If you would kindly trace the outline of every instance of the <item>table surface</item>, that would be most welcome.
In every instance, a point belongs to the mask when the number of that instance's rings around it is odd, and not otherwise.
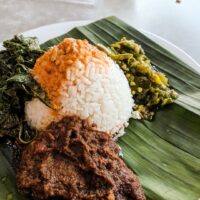
[[[16,34],[39,26],[66,21],[79,20],[95,20],[107,16],[114,15],[119,17],[135,27],[141,29],[154,33],[168,40],[181,48],[190,55],[198,62],[200,63],[200,56],[199,52],[200,46],[200,25],[199,27],[200,19],[200,0],[182,0],[182,2],[178,4],[175,0],[96,0],[95,5],[90,5],[76,4],[65,2],[65,0],[0,0],[0,42]]]

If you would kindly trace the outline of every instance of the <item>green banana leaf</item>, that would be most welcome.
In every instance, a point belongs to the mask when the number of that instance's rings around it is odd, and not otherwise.
[[[167,106],[157,113],[153,122],[145,121],[130,120],[130,125],[126,130],[126,134],[117,141],[122,148],[125,161],[130,168],[138,175],[147,197],[150,200],[198,200],[200,197],[200,73],[196,71],[190,66],[185,63],[171,53],[154,42],[132,27],[115,17],[108,17],[85,26],[75,28],[66,34],[51,40],[41,45],[44,50],[60,42],[63,38],[68,37],[87,39],[94,44],[99,43],[107,45],[119,40],[124,36],[128,39],[134,39],[137,43],[141,44],[147,55],[158,69],[163,72],[168,76],[171,86],[179,93],[179,97],[174,104]],[[8,162],[10,156],[5,154],[5,150],[0,153],[0,178],[7,176],[7,184],[0,184],[0,200],[7,199],[7,195],[12,193],[12,199],[21,200],[16,191],[15,184],[14,173]]]

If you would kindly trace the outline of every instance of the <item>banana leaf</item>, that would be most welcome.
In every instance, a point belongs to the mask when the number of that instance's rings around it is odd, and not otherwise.
[[[133,39],[142,46],[146,54],[151,60],[153,65],[166,74],[169,79],[170,85],[179,93],[179,97],[174,104],[167,106],[157,113],[154,121],[143,121],[131,120],[124,136],[120,138],[118,142],[122,149],[123,153],[123,157],[128,166],[138,175],[148,200],[198,200],[200,197],[200,73],[168,51],[154,42],[137,30],[115,17],[108,17],[85,26],[75,28],[63,35],[53,39],[41,45],[44,50],[60,42],[63,38],[68,37],[87,39],[92,43],[96,44],[99,43],[107,45],[119,40],[124,36],[128,39]],[[10,156],[0,152],[0,178],[6,175],[9,181],[6,185],[1,183],[0,188],[0,199],[7,198],[6,196],[12,191],[14,199],[21,200],[15,189],[14,173],[10,167],[8,160]]]
[[[19,194],[16,188],[15,173],[15,172],[12,166],[13,160],[12,162],[13,156],[13,152],[10,147],[6,145],[3,143],[1,143],[0,146],[0,200],[27,200]]]

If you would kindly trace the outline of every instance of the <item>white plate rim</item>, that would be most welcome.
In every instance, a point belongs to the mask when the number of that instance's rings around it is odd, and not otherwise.
[[[76,20],[74,21],[68,21],[46,25],[35,28],[22,33],[25,36],[35,36],[39,38],[40,43],[42,43],[50,39],[63,34],[67,32],[73,28],[78,26],[82,26],[90,23],[94,21],[90,20]],[[171,52],[176,56],[182,60],[187,64],[200,73],[200,66],[197,61],[196,61],[188,54],[183,50],[174,44],[160,36],[157,35],[151,32],[141,29],[139,30],[155,42],[162,46]],[[2,43],[0,43],[0,50],[2,47]]]

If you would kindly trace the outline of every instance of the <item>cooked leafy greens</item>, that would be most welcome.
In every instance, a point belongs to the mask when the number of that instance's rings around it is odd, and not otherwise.
[[[28,142],[32,140],[36,135],[36,131],[31,129],[27,124],[24,118],[24,108],[25,102],[29,100],[33,97],[40,98],[43,102],[48,103],[46,96],[44,92],[40,87],[34,80],[30,74],[30,71],[33,67],[36,60],[43,52],[40,48],[39,44],[37,39],[33,37],[24,37],[21,35],[17,35],[10,40],[5,41],[3,45],[5,49],[0,52],[0,136],[8,136],[12,137],[17,138],[22,142]]]
[[[121,40],[110,45],[108,48],[102,45],[98,45],[99,48],[104,51],[114,60],[118,63],[120,67],[123,71],[129,83],[131,89],[132,95],[135,101],[135,105],[134,110],[139,112],[139,114],[142,119],[146,119],[151,120],[155,113],[157,109],[173,102],[177,98],[177,94],[174,90],[169,88],[168,79],[165,75],[157,70],[155,66],[152,65],[150,59],[146,56],[142,47],[133,40],[127,40],[124,36]]]

